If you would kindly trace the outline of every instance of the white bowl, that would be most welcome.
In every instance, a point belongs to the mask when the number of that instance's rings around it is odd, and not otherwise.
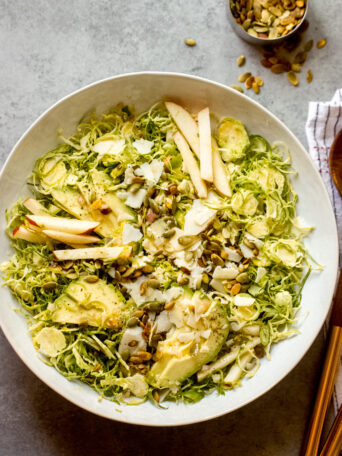
[[[138,406],[119,406],[107,400],[98,401],[97,393],[84,384],[68,381],[53,368],[47,366],[39,360],[28,333],[25,318],[12,310],[18,305],[7,288],[0,288],[0,319],[2,328],[7,338],[24,363],[44,382],[61,395],[75,404],[98,415],[115,420],[135,424],[158,426],[183,425],[207,420],[230,412],[256,399],[274,386],[295,367],[311,345],[320,330],[329,310],[337,274],[338,258],[338,245],[335,219],[326,189],[304,148],[282,122],[261,106],[249,98],[220,84],[188,75],[164,73],[138,73],[118,76],[95,83],[74,93],[58,102],[48,110],[29,128],[16,145],[7,160],[0,178],[0,205],[2,212],[0,227],[0,262],[6,261],[12,253],[5,231],[4,209],[10,207],[18,198],[28,194],[25,182],[37,158],[58,144],[56,131],[61,127],[65,135],[72,134],[80,118],[87,112],[95,108],[101,113],[119,102],[135,105],[138,112],[150,107],[156,101],[167,98],[177,100],[194,111],[208,105],[217,116],[229,115],[242,121],[251,133],[257,133],[267,138],[271,144],[275,140],[285,141],[291,152],[294,167],[299,173],[292,181],[299,195],[298,212],[308,224],[315,225],[315,230],[305,243],[314,258],[326,267],[320,272],[313,272],[303,290],[300,331],[297,336],[275,345],[271,350],[272,360],[262,359],[260,368],[253,378],[244,380],[241,387],[222,395],[212,394],[194,405],[170,404],[167,410],[159,409],[148,402]]]

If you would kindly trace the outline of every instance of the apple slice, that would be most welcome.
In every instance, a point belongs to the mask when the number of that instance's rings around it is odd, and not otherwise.
[[[209,109],[210,108],[206,107],[198,113],[198,127],[199,131],[200,153],[200,171],[202,179],[203,179],[209,182],[213,182],[213,173],[212,152],[211,137],[210,114]]]
[[[188,145],[188,144],[183,136],[180,132],[176,132],[173,137],[176,144],[181,154],[186,167],[190,175],[192,181],[200,198],[207,198],[207,188],[205,183],[202,179],[200,175],[200,171],[197,163]]]
[[[37,215],[26,215],[27,220],[33,225],[39,226],[43,229],[53,230],[66,233],[75,234],[85,234],[90,232],[94,230],[99,224],[99,222],[83,220],[73,219],[58,217],[47,216]]]
[[[12,234],[14,238],[26,240],[26,241],[34,243],[46,243],[47,239],[45,235],[40,232],[35,232],[31,231],[28,229],[23,225],[22,225],[14,229]]]
[[[101,239],[95,236],[85,235],[81,235],[69,233],[53,230],[42,230],[43,233],[49,237],[53,239],[64,243],[71,244],[88,244],[97,242],[101,241],[99,240]]]
[[[198,158],[200,158],[200,148],[199,135],[198,128],[196,122],[190,114],[189,112],[179,105],[175,103],[171,102],[165,102],[166,107],[177,126],[188,142],[192,150],[194,151]]]
[[[216,141],[213,137],[212,139],[212,146],[213,168],[213,181],[214,185],[220,194],[224,196],[231,197],[232,193],[230,185],[230,177],[229,172],[222,160],[218,148]]]
[[[45,216],[47,215],[47,211],[44,206],[35,199],[33,198],[27,198],[23,203],[23,204],[32,214],[40,216]]]
[[[116,246],[114,247],[98,247],[73,249],[63,250],[56,250],[52,252],[57,261],[88,259],[108,259],[115,260],[119,258],[128,259],[131,253],[132,249],[130,246]]]

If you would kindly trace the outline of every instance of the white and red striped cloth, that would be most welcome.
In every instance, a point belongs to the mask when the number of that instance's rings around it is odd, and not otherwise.
[[[342,198],[338,192],[331,178],[329,167],[329,158],[330,148],[334,138],[342,128],[342,89],[338,89],[330,102],[309,102],[308,118],[306,125],[306,132],[310,155],[319,171],[328,191],[334,210],[337,222],[340,250],[340,267],[342,263]],[[341,362],[335,387],[333,400],[336,413],[342,404],[342,364]]]

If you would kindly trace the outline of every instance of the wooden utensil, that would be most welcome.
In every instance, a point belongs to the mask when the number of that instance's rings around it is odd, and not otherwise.
[[[339,364],[342,345],[342,274],[340,273],[337,291],[335,295],[330,323],[330,333],[327,351],[316,399],[306,437],[302,446],[301,452],[301,456],[317,456],[318,452],[323,425],[328,405],[331,399]],[[332,177],[339,192],[342,196],[342,129],[335,139],[331,147],[329,163]],[[337,417],[327,441],[324,447],[325,451],[324,456],[332,456],[336,454],[330,452],[332,445],[339,450],[340,440],[342,436],[342,413],[340,409],[339,414],[340,418]]]

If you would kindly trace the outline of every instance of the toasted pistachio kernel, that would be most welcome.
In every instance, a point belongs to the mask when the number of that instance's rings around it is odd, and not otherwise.
[[[307,52],[308,52],[312,49],[314,42],[313,40],[309,40],[309,41],[305,43],[304,47],[304,51]]]
[[[229,253],[223,250],[220,251],[220,256],[223,260],[227,260],[229,257]]]
[[[301,70],[301,65],[296,63],[292,63],[294,64],[291,64],[291,70],[297,73],[299,73]]]
[[[250,241],[249,239],[245,238],[244,238],[243,242],[248,248],[253,249],[255,248],[255,244]]]
[[[134,312],[133,315],[135,317],[139,319],[140,318],[144,315],[144,311],[142,310],[138,310]]]
[[[136,183],[132,184],[129,188],[129,191],[132,193],[137,193],[141,187],[141,183]]]
[[[296,73],[294,71],[290,71],[289,73],[288,71],[288,79],[292,85],[297,86],[298,86],[299,81],[298,80]]]
[[[169,239],[173,237],[175,235],[176,231],[175,229],[173,229],[165,231],[162,235],[165,239]]]
[[[234,296],[238,294],[240,292],[241,288],[241,284],[239,283],[235,283],[232,287],[230,291],[232,296]]]
[[[259,87],[262,87],[264,83],[263,79],[259,77],[256,76],[255,79],[255,81]]]
[[[171,208],[171,212],[174,216],[177,210],[177,201],[175,196],[173,196],[172,201]]]
[[[145,182],[145,178],[140,176],[134,176],[132,179],[132,183],[136,184],[135,183],[141,184]]]
[[[139,292],[141,296],[145,295],[147,291],[147,282],[145,281],[141,283],[139,288]]]
[[[196,45],[196,41],[194,39],[190,38],[186,38],[184,41],[187,46],[192,47]]]
[[[250,284],[246,283],[248,284],[241,284],[241,286],[240,293],[244,293],[247,292],[250,286]]]
[[[271,68],[272,67],[272,63],[268,61],[270,60],[267,59],[265,58],[260,61],[260,62],[263,66],[267,68]]]
[[[212,262],[216,265],[223,267],[224,266],[224,262],[221,257],[216,254],[212,254],[211,257]]]
[[[259,85],[258,86],[257,82],[254,81],[252,85],[253,91],[257,94],[259,94],[260,90]]]
[[[138,341],[137,340],[133,340],[129,342],[128,345],[130,347],[136,347],[138,345]]]
[[[76,279],[80,276],[75,272],[70,272],[66,274],[66,277],[72,280],[72,279]]]
[[[250,278],[248,274],[249,273],[243,272],[237,275],[239,276],[236,277],[236,281],[242,284],[245,284],[249,282],[250,280]]]
[[[177,281],[179,285],[187,285],[189,282],[189,278],[184,276],[182,276],[178,278]]]
[[[135,268],[134,267],[131,267],[127,268],[125,272],[122,275],[122,277],[127,277],[134,273],[135,272]]]
[[[158,204],[151,198],[149,198],[148,201],[149,207],[153,210],[155,214],[159,214],[160,212],[160,208]]]
[[[252,19],[248,18],[247,19],[246,18],[242,24],[243,29],[246,31],[248,30],[251,25],[251,20]]]
[[[127,322],[127,326],[129,327],[133,327],[138,325],[139,323],[139,319],[136,317],[131,317]]]
[[[196,239],[196,237],[192,235],[183,235],[178,238],[178,243],[183,246],[185,246],[189,245],[195,241]]]
[[[161,285],[159,280],[157,279],[152,278],[148,280],[147,279],[146,283],[148,287],[155,289],[159,288],[160,286]]]
[[[271,70],[274,74],[279,74],[284,73],[286,69],[285,68],[283,64],[279,63],[272,65]]]
[[[253,29],[255,28],[249,28],[247,31],[249,35],[250,35],[257,38],[258,37],[258,33]]]
[[[254,78],[255,77],[251,76],[245,81],[245,86],[247,89],[247,90],[251,88],[252,88],[254,82]]]
[[[154,271],[154,267],[151,265],[145,265],[144,267],[143,265],[142,271],[147,274],[150,273],[152,273]]]
[[[54,290],[57,286],[57,283],[52,281],[44,283],[42,287],[44,291],[50,291]]]
[[[240,67],[244,65],[246,60],[245,56],[243,55],[242,55],[238,57],[237,60],[237,65]]]
[[[209,276],[205,273],[202,275],[202,281],[203,283],[208,284],[210,280]]]
[[[276,65],[275,64],[279,63],[279,59],[275,56],[271,56],[273,57],[268,58],[268,60],[272,65]]]
[[[86,282],[89,283],[96,283],[99,279],[100,278],[96,275],[89,275],[91,276],[87,276],[85,279]]]
[[[313,74],[311,70],[309,69],[307,72],[307,82],[310,83],[312,82],[313,78]]]
[[[294,59],[294,63],[304,64],[306,60],[307,55],[306,52],[301,52],[297,53]]]
[[[245,82],[250,76],[251,78],[251,74],[250,72],[246,72],[242,74],[238,77],[238,81],[241,82]]]
[[[256,247],[255,249],[252,250],[254,251],[252,251],[254,255],[254,256],[258,256],[259,255],[259,251]]]
[[[317,48],[319,49],[323,48],[326,44],[326,39],[322,39],[318,41],[316,45]]]
[[[175,305],[175,300],[172,300],[167,303],[165,305],[164,309],[168,311],[170,311]]]
[[[240,85],[236,84],[231,84],[230,87],[235,90],[236,90],[241,93],[244,93],[244,91],[242,87]]]
[[[163,303],[156,301],[155,302],[151,302],[147,304],[144,306],[144,310],[149,311],[156,312],[160,312],[162,311],[164,307],[164,303]]]

